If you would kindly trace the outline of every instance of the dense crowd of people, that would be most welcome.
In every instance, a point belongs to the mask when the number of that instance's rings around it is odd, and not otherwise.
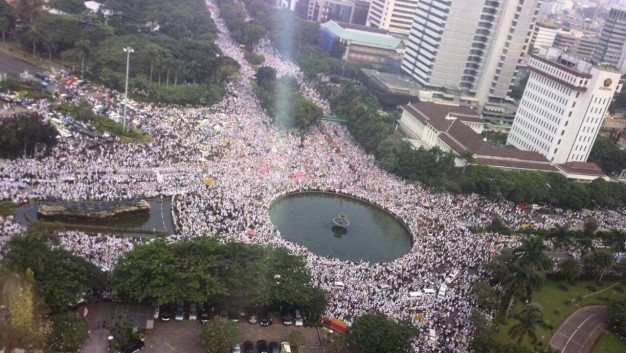
[[[486,199],[476,195],[455,195],[433,192],[418,184],[409,183],[384,171],[358,147],[344,126],[322,121],[313,126],[304,134],[276,129],[260,107],[249,81],[255,72],[245,59],[239,45],[231,39],[216,7],[210,6],[219,33],[216,42],[224,54],[240,63],[240,77],[229,84],[225,98],[214,106],[198,108],[159,107],[133,102],[131,116],[140,116],[141,128],[151,133],[152,141],[144,144],[127,144],[116,141],[93,144],[93,139],[74,132],[71,138],[63,139],[50,156],[40,159],[0,160],[0,198],[21,203],[31,200],[114,200],[140,197],[174,196],[172,215],[176,230],[170,237],[172,241],[206,235],[219,236],[221,240],[283,247],[304,258],[315,283],[329,292],[330,303],[326,314],[349,323],[364,312],[381,312],[394,319],[408,319],[425,330],[434,329],[438,337],[433,344],[425,334],[413,343],[414,352],[446,351],[467,352],[472,330],[468,317],[475,302],[471,294],[472,283],[489,276],[484,266],[502,247],[516,247],[519,238],[492,233],[475,236],[468,227],[487,227],[496,215],[508,226],[516,228],[525,223],[537,228],[550,228],[559,223],[581,228],[586,218],[582,213],[540,214],[533,210],[521,209],[511,202]],[[286,193],[305,190],[331,191],[357,196],[385,209],[404,222],[412,234],[413,245],[409,254],[389,263],[357,263],[317,255],[281,236],[268,218],[272,201]],[[60,246],[81,256],[106,270],[113,268],[118,257],[133,248],[135,241],[121,235],[90,234],[79,231],[65,231],[60,234]],[[323,108],[331,116],[331,109],[295,64],[279,57],[266,38],[253,50],[282,76],[293,76],[298,80],[303,95]],[[73,103],[87,101],[95,109],[118,117],[123,111],[122,94],[88,84],[66,87]],[[6,240],[23,229],[12,217],[0,218],[0,256],[6,249]],[[460,272],[443,298],[436,296],[409,297],[407,293],[428,288],[436,291],[452,271]],[[599,210],[595,215],[601,228],[626,229],[626,222]],[[46,102],[23,100],[23,104],[39,111],[45,119],[69,119],[51,110]]]

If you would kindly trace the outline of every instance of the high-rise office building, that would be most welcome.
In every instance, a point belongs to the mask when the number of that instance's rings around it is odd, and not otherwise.
[[[406,35],[410,32],[418,0],[372,0],[370,5],[367,22],[368,26],[374,27],[387,30],[390,32],[398,34]]]
[[[419,84],[428,89],[446,91],[473,97],[480,107],[488,102],[498,103],[505,100],[514,83],[518,66],[526,50],[538,9],[539,0],[465,0],[461,1],[441,0],[419,0],[402,66],[403,70],[417,80]]]
[[[626,72],[626,9],[612,8],[604,25],[597,45],[593,57],[593,62],[600,64],[607,64],[616,68],[621,72]]]
[[[613,96],[621,90],[620,73],[605,67],[595,66],[579,57],[555,48],[541,49],[538,54],[532,55],[529,65],[530,76],[514,120],[507,143],[523,150],[540,152],[551,162],[559,164],[570,162],[586,162]]]

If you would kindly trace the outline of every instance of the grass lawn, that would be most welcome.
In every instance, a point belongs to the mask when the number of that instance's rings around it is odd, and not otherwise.
[[[0,216],[5,217],[10,216],[8,215],[13,215],[15,211],[19,206],[19,205],[13,202],[9,201],[0,201]]]
[[[553,328],[540,328],[536,330],[539,341],[540,339],[546,346],[552,334],[569,315],[579,308],[584,306],[598,304],[607,304],[614,299],[618,299],[622,300],[626,298],[626,293],[617,291],[614,285],[618,282],[612,281],[605,281],[600,287],[592,282],[594,281],[578,281],[576,285],[570,285],[565,281],[548,281],[546,285],[539,291],[533,294],[532,301],[541,305],[544,310],[544,321]],[[524,304],[518,301],[512,311],[506,324],[501,324],[498,331],[495,335],[495,339],[501,342],[510,342],[508,334],[509,327],[518,322],[510,316],[520,311]],[[523,342],[527,347],[531,347],[530,338],[525,338]],[[569,288],[567,292],[559,288],[559,285],[563,285]],[[595,288],[593,291],[586,287],[591,286]],[[584,297],[580,300],[576,300],[578,296]],[[610,289],[603,290],[610,287]]]
[[[591,353],[621,353],[626,352],[626,343],[622,342],[613,332],[607,330],[596,344],[593,349]]]

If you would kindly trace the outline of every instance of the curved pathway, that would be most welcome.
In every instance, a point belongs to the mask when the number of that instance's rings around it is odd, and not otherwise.
[[[550,347],[561,353],[589,353],[604,330],[606,318],[606,306],[602,305],[596,305],[594,306],[587,306],[579,309],[569,316],[557,330],[551,338],[549,343]]]

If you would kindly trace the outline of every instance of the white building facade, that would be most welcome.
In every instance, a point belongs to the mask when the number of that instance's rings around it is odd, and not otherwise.
[[[609,106],[614,95],[621,90],[620,73],[611,69],[597,67],[584,60],[555,48],[541,50],[537,55],[533,55],[529,63],[530,76],[508,138],[507,143],[522,150],[539,152],[552,162],[558,164],[570,162],[586,162]]]
[[[474,0],[453,1],[447,0],[419,0],[402,65],[402,69],[416,80],[426,89],[452,91],[465,95],[475,97],[480,106],[488,102],[497,103],[504,101],[514,84],[518,65],[527,49],[538,9],[539,0],[506,0],[496,1]]]
[[[414,18],[418,0],[372,0],[370,6],[366,25],[377,28],[384,29],[396,34],[408,35],[411,29],[413,18]]]
[[[555,39],[560,28],[556,26],[549,25],[537,23],[534,28],[533,36],[531,42],[536,51],[541,48],[549,48],[553,46]]]

